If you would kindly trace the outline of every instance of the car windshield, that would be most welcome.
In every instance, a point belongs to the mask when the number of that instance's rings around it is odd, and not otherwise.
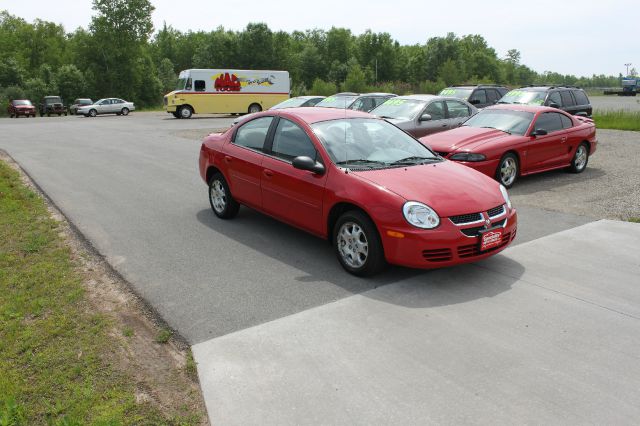
[[[542,91],[518,90],[517,89],[509,92],[502,97],[498,102],[499,103],[517,104],[538,105],[542,105],[546,96],[546,92]]]
[[[391,98],[370,112],[373,114],[383,118],[400,119],[409,120],[414,119],[426,104],[426,101],[419,100]]]
[[[398,128],[383,120],[368,118],[345,118],[314,123],[311,127],[320,140],[334,163],[343,167],[372,169],[393,166],[401,166],[412,165],[441,160],[440,158],[419,142]]]
[[[32,104],[30,100],[16,100],[12,102],[15,104],[13,105],[24,105],[31,106]]]
[[[317,104],[316,103],[316,107],[320,107],[339,108],[345,109],[353,103],[357,96],[331,96],[324,99]]]
[[[473,91],[473,89],[467,88],[445,88],[438,94],[441,96],[453,97],[465,100],[467,100]]]
[[[290,98],[270,108],[271,109],[278,109],[289,108],[298,107],[307,102],[307,99],[303,98]]]
[[[61,103],[61,99],[56,97],[57,98],[45,98],[45,102],[46,104],[50,104]]]
[[[175,90],[184,90],[187,82],[187,78],[179,78],[177,81],[176,85]]]
[[[94,102],[94,104],[100,104],[107,99],[105,98],[101,99],[100,99]]]
[[[511,134],[524,135],[532,121],[534,114],[530,112],[499,109],[485,109],[473,116],[464,123],[463,126],[482,128],[491,128],[503,131]]]

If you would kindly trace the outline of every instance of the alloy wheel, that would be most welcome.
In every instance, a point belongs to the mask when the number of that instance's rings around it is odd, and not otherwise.
[[[361,268],[365,263],[369,253],[369,246],[366,234],[361,226],[354,222],[345,222],[341,227],[338,233],[337,239],[338,249],[341,257],[345,264],[353,268]]]

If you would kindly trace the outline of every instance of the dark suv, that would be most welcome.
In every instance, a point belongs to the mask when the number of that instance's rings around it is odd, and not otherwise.
[[[468,85],[466,86],[454,86],[443,89],[439,94],[439,96],[453,97],[464,100],[478,108],[483,108],[494,104],[508,92],[507,87],[496,85],[476,85],[474,86]]]
[[[63,114],[66,116],[67,114],[67,109],[63,104],[62,99],[58,96],[45,96],[41,101],[39,105],[39,112],[41,117],[45,115],[50,116],[52,114],[56,114],[59,116]]]
[[[576,87],[554,86],[531,86],[512,90],[500,99],[498,103],[540,105],[558,108],[574,115],[578,115],[590,117],[592,114],[592,106],[584,90]]]

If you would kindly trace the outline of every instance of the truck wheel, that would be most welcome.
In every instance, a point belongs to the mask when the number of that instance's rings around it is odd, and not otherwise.
[[[180,117],[184,119],[188,119],[192,117],[193,112],[192,108],[189,106],[182,106],[181,108],[180,106],[179,113]]]
[[[248,113],[251,114],[256,113],[262,111],[262,106],[256,103],[254,103],[250,105],[248,109]]]
[[[177,112],[172,112],[172,114],[176,119],[180,119],[181,118],[179,113],[176,111]]]

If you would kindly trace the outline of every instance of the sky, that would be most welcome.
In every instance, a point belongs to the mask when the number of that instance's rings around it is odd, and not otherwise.
[[[640,36],[638,14],[640,7],[638,0],[611,0],[607,2],[588,0],[541,0],[535,1],[459,0],[434,3],[423,0],[327,0],[310,2],[298,0],[226,1],[196,0],[151,0],[155,8],[153,19],[155,28],[161,28],[164,22],[181,31],[210,31],[220,26],[233,30],[242,30],[249,22],[265,22],[272,31],[284,30],[288,32],[316,28],[328,30],[333,26],[347,28],[357,35],[369,29],[375,32],[387,32],[401,44],[424,44],[430,37],[445,36],[449,31],[458,35],[481,34],[502,59],[510,48],[521,51],[521,63],[539,72],[550,71],[581,76],[596,74],[617,75],[626,72],[626,62],[640,70]],[[94,13],[91,0],[26,0],[20,1],[0,0],[0,9],[31,22],[37,18],[62,24],[68,33],[79,27],[87,28]]]

